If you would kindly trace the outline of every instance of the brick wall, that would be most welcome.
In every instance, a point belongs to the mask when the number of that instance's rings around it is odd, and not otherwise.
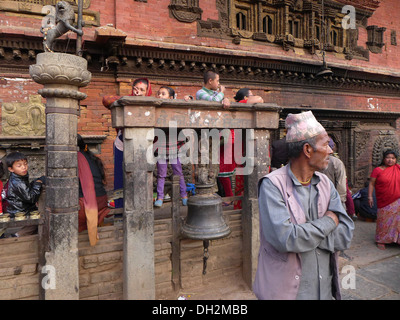
[[[239,45],[233,44],[231,39],[198,37],[197,22],[189,23],[182,23],[173,18],[168,9],[169,0],[148,0],[148,2],[103,0],[104,1],[91,1],[90,10],[100,13],[100,25],[112,24],[117,28],[127,33],[127,44],[147,45],[158,47],[170,47],[174,45],[193,45],[206,51],[210,51],[214,48],[233,50],[232,55],[255,55],[266,54],[289,59],[295,58],[307,60],[320,61],[322,58],[302,50],[294,50],[285,51],[280,46],[268,45],[261,45],[251,41],[244,41]],[[380,2],[380,6],[368,20],[368,25],[374,25],[387,28],[384,38],[385,45],[381,54],[370,54],[370,61],[353,60],[349,61],[328,52],[329,61],[344,66],[357,66],[370,69],[371,71],[378,70],[391,73],[399,70],[400,50],[400,4],[398,0],[386,0]],[[24,15],[12,15],[0,11],[0,29],[3,34],[43,37],[40,31],[41,17],[34,18]],[[219,16],[215,0],[204,0],[200,2],[200,6],[203,11],[202,20],[212,19],[218,20]],[[367,32],[361,28],[359,34],[358,45],[366,48]],[[85,27],[85,40],[90,41],[94,39],[94,27]],[[390,30],[397,31],[399,46],[390,45]]]
[[[80,299],[86,300],[91,299],[109,300],[122,299],[123,273],[122,259],[123,255],[122,248],[123,235],[121,226],[106,226],[99,228],[99,240],[95,247],[91,247],[89,243],[87,232],[84,232],[79,235],[79,265],[80,271],[79,275],[80,293]]]
[[[38,235],[16,238],[12,238],[0,239],[0,300],[29,299],[39,299],[39,281],[38,258]]]
[[[119,300],[123,298],[123,238],[122,223],[111,226],[104,226],[99,228],[99,240],[95,247],[90,246],[86,230],[79,234],[79,272],[80,300]],[[202,275],[203,261],[203,241],[185,239],[181,240],[181,271],[182,289],[188,292],[193,292],[201,285],[213,282],[217,280],[228,280],[233,275],[241,276],[242,268],[242,254],[241,217],[240,213],[228,214],[229,225],[232,232],[227,238],[210,241],[207,274]],[[23,299],[39,299],[38,235],[18,238],[0,239],[0,300]],[[156,299],[176,299],[172,281],[171,245],[172,239],[172,222],[170,218],[155,219],[154,232],[155,256]]]

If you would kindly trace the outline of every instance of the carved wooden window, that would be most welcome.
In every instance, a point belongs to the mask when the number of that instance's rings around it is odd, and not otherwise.
[[[297,38],[301,38],[301,23],[299,19],[297,19],[289,18],[289,34],[293,35],[293,37]]]
[[[246,14],[243,12],[238,12],[236,15],[236,25],[237,29],[241,30],[245,30],[247,29],[246,18]]]
[[[315,25],[315,39],[319,40],[320,42],[321,40],[321,29],[319,25]]]
[[[272,35],[274,33],[273,26],[273,20],[271,16],[269,15],[265,15],[263,18],[262,23],[263,29],[262,27],[262,32],[267,34]]]
[[[332,45],[337,46],[338,46],[338,35],[337,31],[333,30],[332,30],[330,34],[330,41]]]
[[[217,0],[216,5],[219,12],[219,19],[198,20],[198,35],[205,37],[212,37],[221,38],[221,33],[232,38],[233,43],[240,44],[241,38],[252,39],[256,41],[279,44],[287,51],[290,47],[307,48],[312,54],[323,47],[328,51],[334,51],[342,54],[347,59],[357,58],[365,60],[369,60],[369,53],[362,43],[358,43],[358,27],[366,28],[368,24],[368,19],[379,6],[380,0],[325,0],[324,5],[324,23],[322,23],[322,0]],[[356,8],[355,17],[355,28],[346,29],[342,27],[343,18],[347,15],[341,11],[344,5],[351,5]],[[367,43],[370,50],[378,51],[384,45],[383,40],[379,40],[379,35],[383,34],[384,30],[372,30],[368,32],[374,39]],[[187,4],[194,0],[186,0]],[[170,0],[179,2],[183,0]]]
[[[237,30],[250,31],[254,31],[252,26],[253,22],[251,21],[252,11],[252,6],[248,3],[241,3],[236,6],[235,5],[234,15],[232,18],[234,19],[233,28],[237,27],[236,28]]]
[[[344,15],[341,11],[342,5],[339,5],[335,0],[325,1],[324,20],[322,24],[322,8],[321,1],[317,0],[309,0],[305,1],[299,0],[265,0],[261,1],[249,0],[229,0],[229,26],[232,36],[242,38],[251,38],[255,40],[282,44],[286,50],[289,46],[308,48],[313,52],[317,49],[322,49],[322,47],[329,51],[335,51],[341,53],[350,51],[344,49],[348,43],[347,39],[348,33],[341,25],[342,19]]]
[[[381,28],[375,25],[371,26],[367,27],[368,36],[368,40],[367,45],[371,52],[376,53],[380,53],[382,52],[382,48],[384,45],[384,33],[386,30],[386,28],[382,27]]]

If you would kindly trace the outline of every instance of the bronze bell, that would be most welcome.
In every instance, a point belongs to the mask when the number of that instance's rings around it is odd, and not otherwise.
[[[214,193],[214,189],[219,170],[219,163],[214,163],[210,160],[215,152],[219,150],[219,144],[210,144],[210,137],[205,131],[201,131],[201,140],[199,144],[200,153],[206,156],[206,161],[195,166],[195,176],[196,194],[188,199],[187,205],[188,207],[187,216],[182,228],[182,235],[188,238],[198,240],[203,240],[204,253],[203,258],[203,274],[206,274],[207,262],[209,256],[208,252],[209,242],[211,240],[222,238],[229,235],[231,231],[223,216],[222,205],[222,200],[220,196]],[[219,135],[217,137],[219,142]]]
[[[188,212],[186,220],[182,227],[182,234],[190,239],[203,240],[203,246],[204,250],[203,257],[203,275],[206,275],[207,261],[209,257],[208,249],[210,240],[219,239],[229,235],[231,231],[223,216],[222,207],[222,200],[220,196],[209,192],[210,187],[208,186],[196,185],[196,192],[201,192],[193,196],[188,199]],[[202,187],[208,191],[201,191]]]
[[[188,199],[188,214],[182,229],[182,233],[187,237],[191,239],[202,240],[212,240],[222,238],[229,235],[231,231],[223,216],[222,207],[222,200],[220,196],[208,193],[204,194],[199,193],[193,196]]]

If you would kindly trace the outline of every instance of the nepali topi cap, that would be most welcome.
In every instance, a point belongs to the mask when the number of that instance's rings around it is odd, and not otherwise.
[[[288,114],[285,122],[285,126],[287,130],[286,138],[286,142],[295,142],[302,141],[316,136],[326,131],[324,128],[317,120],[311,111],[308,111],[297,114]]]

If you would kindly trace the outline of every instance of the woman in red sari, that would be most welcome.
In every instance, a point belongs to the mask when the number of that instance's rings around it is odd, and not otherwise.
[[[104,187],[105,183],[105,178],[104,167],[102,161],[90,151],[80,135],[78,133],[77,138],[77,144],[79,148],[78,157],[79,189],[79,201],[78,224],[78,232],[88,230],[90,244],[93,246],[97,243],[98,237],[97,228],[103,221],[105,217],[110,211],[107,205],[108,199],[106,191]]]
[[[400,244],[400,177],[400,166],[397,162],[397,153],[392,150],[386,150],[383,155],[383,160],[381,165],[373,170],[371,174],[368,193],[368,198],[371,208],[373,204],[373,192],[375,188],[378,211],[377,210],[376,231],[375,240],[376,240],[378,248],[384,250],[387,243],[396,243]]]

